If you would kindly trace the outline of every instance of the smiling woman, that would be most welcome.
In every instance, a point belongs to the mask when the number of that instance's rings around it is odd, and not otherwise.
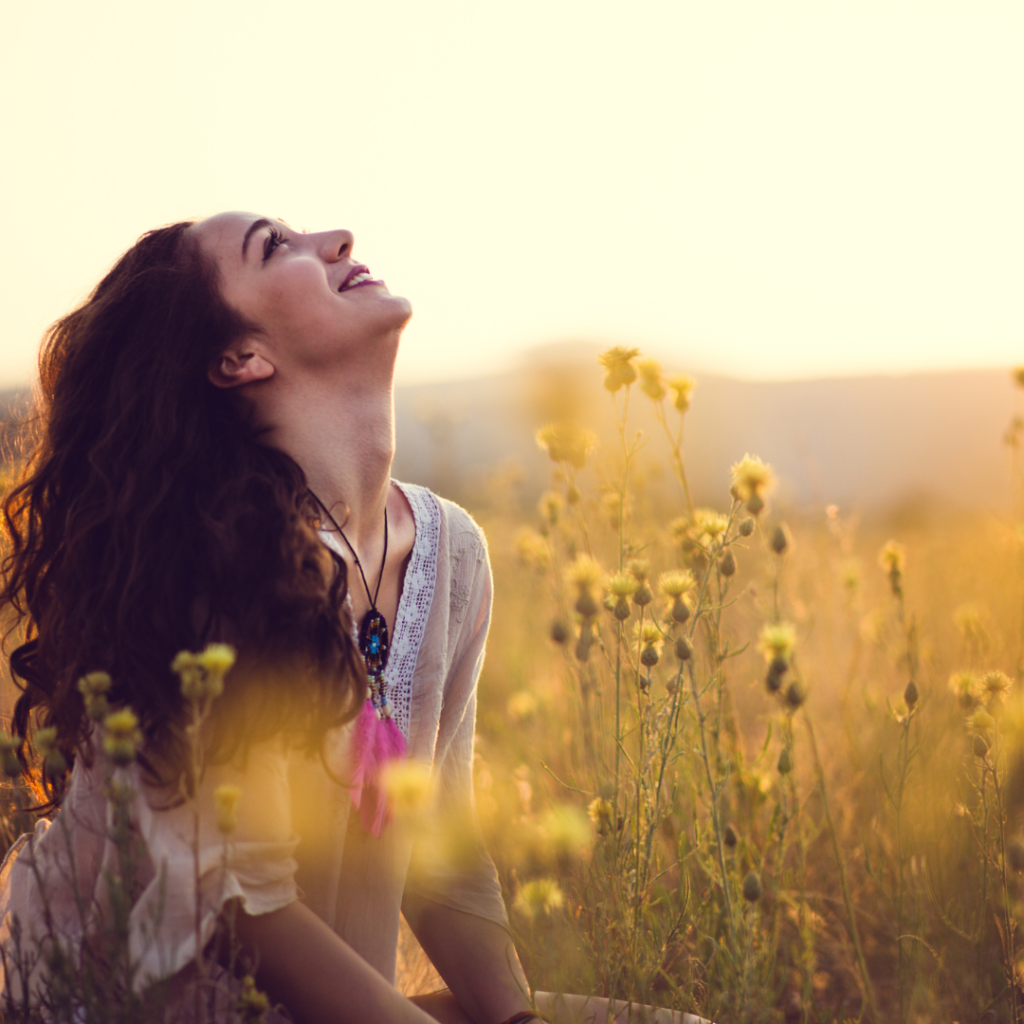
[[[225,966],[206,970],[223,920],[258,970],[256,981],[298,1021],[524,1021],[537,1016],[509,934],[497,876],[473,826],[472,761],[477,686],[490,616],[491,579],[484,536],[465,511],[423,489],[392,481],[394,362],[411,307],[355,260],[348,230],[306,234],[254,214],[228,213],[151,232],[122,257],[83,305],[50,329],[41,358],[41,414],[36,449],[3,506],[9,536],[0,601],[25,633],[10,662],[20,686],[14,726],[22,736],[49,726],[71,772],[47,758],[38,779],[60,811],[17,844],[0,874],[0,948],[4,953],[6,1006],[52,1012],[58,947],[170,1020],[203,1017],[206,995],[231,982]],[[416,834],[391,818],[384,776],[394,758],[406,758],[434,780],[429,813],[436,822],[469,824],[450,854],[428,856]],[[409,1001],[393,987],[399,916],[404,915],[451,991]],[[133,836],[126,922],[129,968],[122,972],[95,939],[111,916],[111,865],[121,865],[123,835]],[[206,648],[223,671],[222,645],[239,652],[223,693],[199,728],[188,725],[203,662],[176,654]],[[126,825],[126,834],[108,827],[108,799],[116,799]],[[583,1005],[537,996],[561,1017]],[[607,1004],[592,1000],[586,1015],[606,1019]],[[141,747],[133,760],[132,722],[138,717]],[[34,942],[46,955],[25,961],[21,953]]]

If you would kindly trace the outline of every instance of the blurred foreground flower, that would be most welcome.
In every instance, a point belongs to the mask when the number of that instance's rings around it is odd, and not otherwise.
[[[674,406],[681,414],[686,412],[690,409],[692,393],[696,385],[695,379],[688,375],[683,374],[672,377],[668,381],[668,386],[674,393]]]
[[[243,978],[240,993],[236,1005],[236,1009],[245,1024],[262,1024],[269,1009],[269,998],[257,988],[253,977],[248,975]]]
[[[107,715],[103,721],[103,745],[105,750],[115,764],[121,767],[125,767],[134,761],[142,741],[142,736],[137,716],[130,708],[123,708]]]
[[[217,829],[225,835],[232,833],[237,827],[237,807],[242,791],[237,785],[225,784],[216,788],[213,795],[215,807],[217,814]]]
[[[778,658],[789,662],[795,649],[796,635],[795,627],[789,623],[782,622],[766,624],[762,629],[758,641],[758,647],[768,662]]]
[[[182,650],[176,655],[171,664],[172,671],[179,676],[182,694],[189,701],[198,702],[219,697],[223,692],[225,675],[235,663],[236,657],[234,649],[227,644],[211,643],[199,653]]]
[[[599,355],[598,361],[605,370],[604,386],[608,391],[615,393],[623,387],[631,385],[637,378],[637,371],[632,362],[641,354],[639,348],[629,348],[622,346],[616,346]]]
[[[731,467],[732,479],[732,491],[737,500],[745,502],[748,510],[751,514],[756,515],[764,508],[764,497],[773,485],[773,478],[770,467],[759,458],[748,453],[738,462]]]
[[[641,388],[653,401],[660,401],[668,393],[662,376],[662,366],[657,360],[650,358],[641,359],[637,366],[640,376]]]
[[[587,813],[598,834],[605,835],[611,831],[614,812],[613,804],[605,798],[597,797],[588,805]]]
[[[514,909],[523,914],[532,920],[539,913],[549,914],[554,910],[561,908],[564,904],[564,896],[556,881],[550,878],[538,878],[525,883],[520,888],[514,903]]]
[[[4,774],[13,779],[19,776],[22,771],[22,765],[18,753],[23,741],[19,735],[3,733],[0,737],[0,760]]]
[[[537,430],[536,439],[540,447],[546,451],[552,461],[569,463],[578,469],[582,469],[586,464],[587,457],[596,445],[596,435],[570,423],[551,423]]]
[[[391,808],[396,816],[407,818],[418,815],[428,810],[432,803],[434,791],[434,779],[430,766],[413,760],[405,759],[398,759],[389,763],[383,773],[382,782],[389,799]]]
[[[586,856],[593,844],[593,833],[588,815],[576,806],[565,804],[551,808],[540,821],[541,833],[549,854],[558,859],[569,857]]]
[[[38,729],[33,736],[34,745],[43,759],[45,773],[51,777],[61,776],[67,769],[67,762],[57,742],[57,728],[51,727]]]

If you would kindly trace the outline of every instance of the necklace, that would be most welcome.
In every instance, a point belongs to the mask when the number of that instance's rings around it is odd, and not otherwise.
[[[386,619],[376,606],[387,557],[388,535],[387,509],[384,514],[384,551],[375,591],[372,595],[358,555],[332,514],[318,497],[310,490],[311,495],[326,515],[350,551],[360,574],[370,606],[360,625],[358,644],[366,666],[370,693],[355,723],[349,752],[350,770],[349,786],[353,803],[359,809],[362,827],[378,838],[392,817],[383,776],[388,764],[403,757],[407,751],[407,743],[391,716],[391,710],[386,698],[383,674],[388,659],[389,639]]]
[[[388,521],[386,508],[384,514],[384,549],[375,591],[371,594],[366,576],[357,553],[335,518],[319,498],[310,490],[312,495],[351,552],[362,581],[370,606],[361,622],[358,635],[358,645],[365,662],[371,690],[371,700],[381,717],[390,717],[390,709],[384,693],[383,673],[387,663],[389,650],[389,633],[386,618],[376,607],[386,562],[388,542]]]

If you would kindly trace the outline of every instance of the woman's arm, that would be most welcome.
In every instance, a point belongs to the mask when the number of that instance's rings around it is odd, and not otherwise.
[[[244,951],[258,961],[257,984],[266,991],[272,1001],[284,1004],[297,1024],[433,1024],[433,1018],[404,997],[303,903],[296,901],[279,910],[255,916],[241,912],[236,916],[235,931]]]
[[[475,1024],[498,1024],[519,1012],[530,1008],[529,988],[510,936],[505,929],[493,921],[453,909],[408,892],[403,901],[403,914],[427,955],[451,991],[458,1004]]]

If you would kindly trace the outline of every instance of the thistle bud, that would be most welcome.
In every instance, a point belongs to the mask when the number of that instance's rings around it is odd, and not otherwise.
[[[723,841],[726,847],[732,849],[736,847],[738,840],[737,834],[731,824],[725,827],[723,834]]]
[[[631,611],[630,605],[628,601],[625,597],[618,597],[613,609],[613,614],[618,621],[622,622],[629,618]]]
[[[793,769],[793,764],[791,754],[789,748],[785,746],[780,753],[777,764],[777,769],[780,774],[784,776],[789,774]]]
[[[640,657],[641,664],[648,668],[652,668],[658,664],[659,659],[659,655],[656,647],[652,645],[648,645],[643,648]]]
[[[911,679],[908,683],[904,691],[904,699],[908,708],[912,710],[917,703],[919,698],[919,693],[915,682]]]
[[[756,872],[750,871],[744,880],[742,890],[744,898],[751,903],[757,902],[761,898],[763,890],[761,882]]]
[[[729,577],[733,576],[737,569],[737,565],[734,554],[731,550],[726,550],[719,559],[719,571],[722,576]]]
[[[582,587],[574,607],[577,612],[585,618],[591,618],[597,615],[599,609],[595,599],[589,589]]]
[[[973,751],[976,757],[983,759],[987,756],[990,745],[988,740],[983,735],[976,735],[973,739]]]
[[[753,493],[746,503],[746,507],[752,516],[757,516],[763,509],[765,504],[763,499],[758,493]]]
[[[570,505],[576,506],[581,501],[581,493],[578,487],[574,484],[570,484],[567,489],[566,494],[566,502]]]
[[[766,687],[770,693],[775,694],[781,689],[782,683],[782,672],[777,670],[774,661],[768,670],[765,681]]]
[[[755,525],[755,520],[750,517],[743,519],[739,524],[738,529],[739,534],[743,537],[750,537],[754,531]]]
[[[566,643],[569,637],[569,633],[567,628],[563,622],[559,620],[555,620],[550,627],[550,639],[557,644],[561,645]]]
[[[806,690],[802,683],[798,680],[793,680],[789,685],[786,691],[785,699],[788,706],[794,710],[802,706],[806,700]]]
[[[634,593],[632,599],[635,604],[640,607],[644,607],[653,601],[653,594],[649,586],[643,582]]]
[[[773,551],[778,555],[782,555],[787,549],[789,545],[789,540],[786,531],[782,525],[776,525],[773,530],[770,540],[770,545]]]
[[[677,597],[674,601],[671,614],[674,621],[680,624],[684,624],[688,619],[690,615],[690,610],[687,604],[681,597]]]
[[[691,643],[686,637],[681,635],[675,640],[675,652],[677,656],[681,661],[685,661],[691,658],[693,653],[693,649]]]

